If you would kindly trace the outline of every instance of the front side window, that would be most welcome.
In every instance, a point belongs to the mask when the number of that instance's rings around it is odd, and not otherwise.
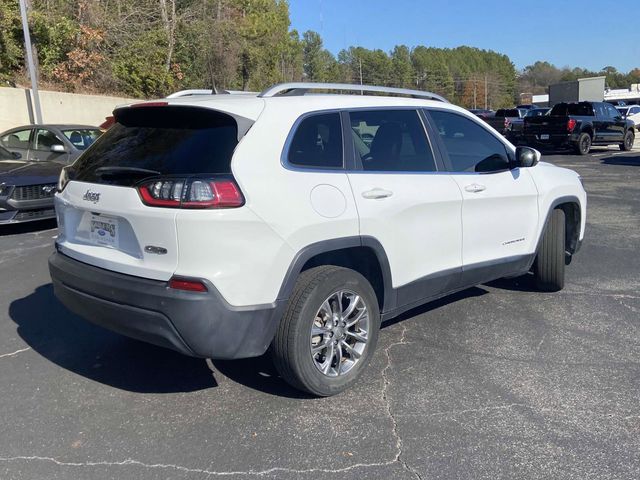
[[[292,166],[311,168],[343,168],[343,152],[342,127],[339,112],[316,114],[307,117],[300,122],[292,138],[288,153],[288,161]]]
[[[0,140],[5,147],[12,148],[29,149],[29,138],[31,133],[31,129],[26,129],[12,132],[4,136]]]
[[[436,171],[436,167],[433,154],[427,139],[424,128],[417,111],[413,110],[361,110],[350,112],[350,123],[356,158],[360,160],[364,171],[374,171],[429,172]]]
[[[621,116],[620,112],[617,111],[612,105],[608,104],[606,104],[606,110],[609,117],[613,119],[614,118]]]
[[[53,145],[63,145],[63,142],[52,132],[48,130],[44,129],[37,129],[34,140],[34,149],[44,151],[49,151]]]
[[[456,113],[434,110],[429,113],[447,153],[452,171],[457,172],[487,172],[503,170],[508,168],[509,162],[505,145],[489,131],[474,121]]]

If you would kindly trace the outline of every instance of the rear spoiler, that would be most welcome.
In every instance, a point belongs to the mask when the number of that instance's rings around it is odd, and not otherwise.
[[[116,123],[118,120],[118,116],[124,111],[135,108],[135,109],[162,108],[194,108],[206,110],[229,116],[235,120],[237,127],[237,138],[239,142],[246,134],[255,122],[254,120],[225,111],[211,108],[186,104],[176,104],[163,101],[149,101],[118,106],[113,112]]]

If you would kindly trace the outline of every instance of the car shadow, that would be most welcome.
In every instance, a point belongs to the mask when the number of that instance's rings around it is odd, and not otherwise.
[[[8,236],[29,233],[33,233],[46,230],[55,229],[57,225],[55,219],[49,219],[23,223],[0,225],[0,236]]]
[[[124,390],[140,393],[160,393],[189,392],[218,386],[205,360],[185,356],[173,351],[124,337],[94,325],[78,317],[65,308],[54,296],[52,283],[38,287],[32,294],[11,302],[9,309],[10,318],[16,323],[18,334],[33,350],[50,361],[72,372],[100,383]]]
[[[640,155],[637,154],[633,156],[628,156],[618,155],[607,157],[602,158],[601,161],[604,164],[611,165],[634,166],[640,166]]]
[[[531,272],[521,276],[509,278],[503,278],[485,283],[486,286],[502,290],[518,292],[535,292],[540,293],[540,289],[536,286],[535,277]]]
[[[291,387],[280,377],[273,363],[269,352],[259,357],[235,360],[211,360],[213,372],[205,360],[186,356],[170,350],[125,337],[89,323],[67,310],[54,296],[52,283],[37,287],[30,295],[12,302],[9,308],[9,315],[16,324],[18,334],[34,351],[63,368],[94,381],[120,389],[138,393],[164,393],[191,392],[218,386],[214,372],[218,372],[236,383],[267,394],[296,399],[310,399],[314,397]],[[473,287],[410,310],[382,324],[382,329],[464,299],[482,296],[490,292],[480,287]],[[500,280],[487,285],[502,288],[515,289],[526,288],[511,280]]]

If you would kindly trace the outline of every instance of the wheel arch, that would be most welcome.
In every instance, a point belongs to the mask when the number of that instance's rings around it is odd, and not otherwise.
[[[363,275],[371,284],[376,294],[381,312],[386,311],[393,308],[395,304],[389,262],[385,250],[376,238],[365,236],[353,236],[316,242],[305,247],[298,252],[288,269],[279,292],[278,299],[288,299],[301,272],[320,265],[334,265],[352,269]]]
[[[561,209],[565,214],[565,251],[570,255],[574,254],[580,249],[579,240],[582,218],[582,213],[578,197],[572,195],[557,198],[553,201],[548,209],[538,242],[538,246],[536,250],[537,252],[551,215],[555,209]]]

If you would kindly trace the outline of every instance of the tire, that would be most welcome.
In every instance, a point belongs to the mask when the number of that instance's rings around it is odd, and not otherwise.
[[[369,282],[359,272],[336,266],[321,266],[304,271],[298,279],[271,346],[275,366],[283,379],[293,387],[316,396],[329,396],[337,394],[352,386],[358,379],[373,353],[378,339],[380,324],[380,316],[377,298]],[[356,323],[349,328],[348,321],[355,321],[359,317]],[[312,328],[319,333],[312,337]],[[342,346],[346,343],[352,350]],[[342,313],[347,314],[342,322]],[[355,308],[348,312],[353,303]],[[337,338],[341,339],[336,347]],[[338,309],[338,297],[341,305]],[[316,352],[312,353],[314,345]]]
[[[580,134],[575,145],[575,150],[577,154],[582,155],[587,155],[590,150],[592,142],[591,137],[588,133],[584,132]]]
[[[629,129],[625,134],[623,143],[619,146],[621,151],[630,151],[633,147],[634,142],[635,138],[634,134],[633,129]]]
[[[534,271],[537,288],[542,291],[552,292],[562,290],[564,286],[565,266],[565,214],[563,210],[559,209],[554,209],[549,219],[545,229],[538,253],[535,260]]]

